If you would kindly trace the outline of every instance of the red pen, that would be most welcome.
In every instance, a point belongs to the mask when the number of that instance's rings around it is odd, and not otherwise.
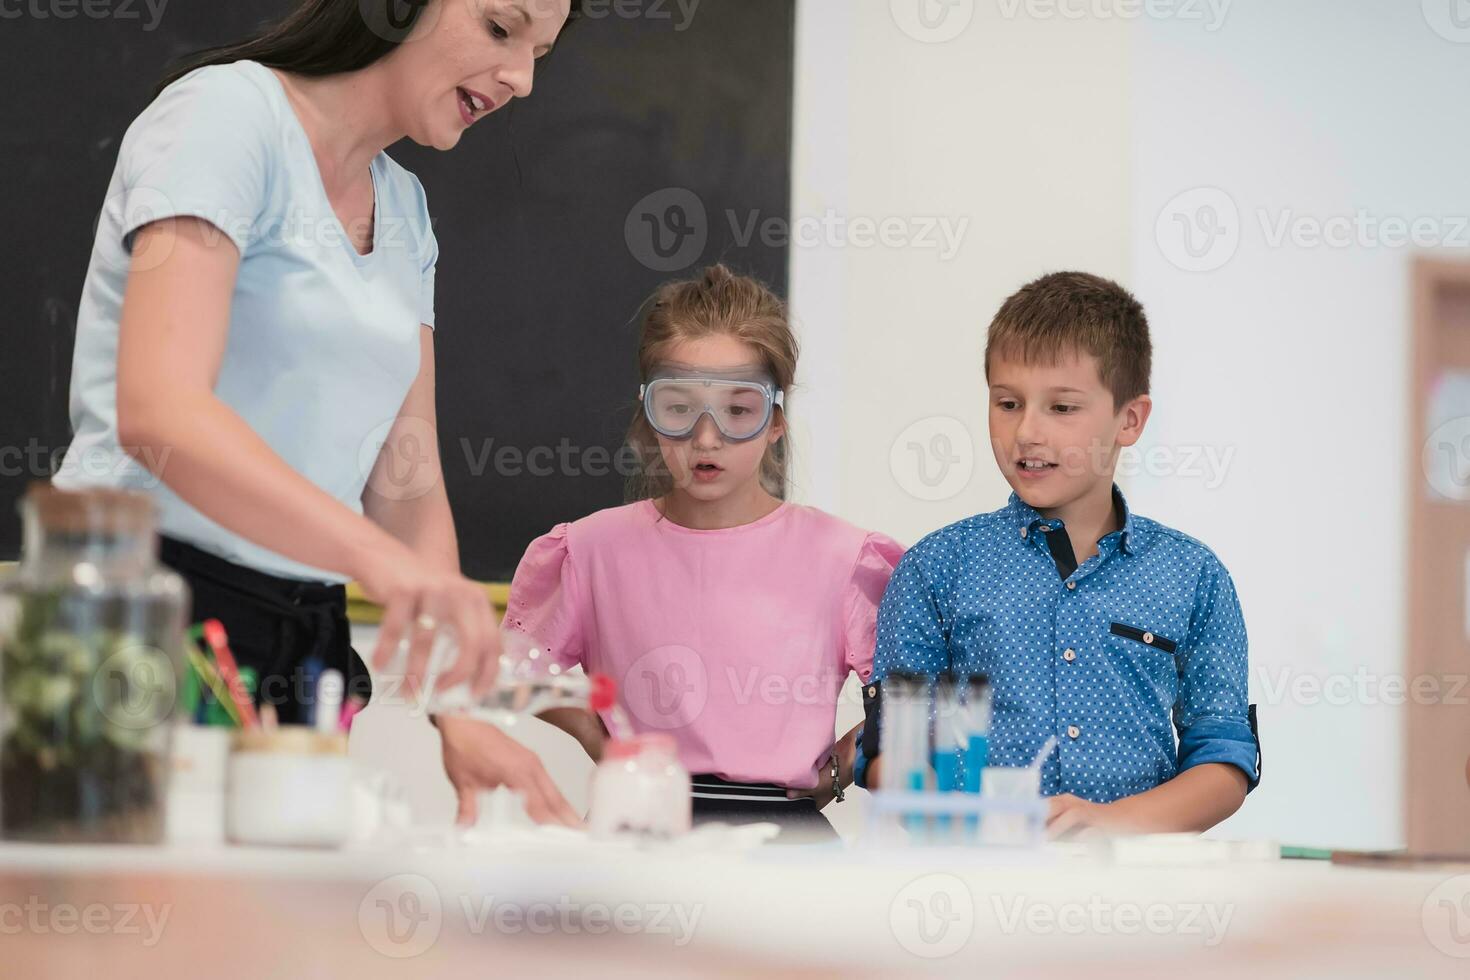
[[[219,620],[211,619],[203,623],[203,635],[215,658],[217,668],[238,710],[243,727],[250,728],[258,727],[259,719],[247,689],[240,677],[237,664],[228,646],[226,631]]]

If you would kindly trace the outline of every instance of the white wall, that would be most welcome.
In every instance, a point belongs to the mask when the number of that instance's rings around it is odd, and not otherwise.
[[[1443,232],[1456,233],[1447,218],[1466,215],[1470,132],[1464,124],[1464,94],[1470,90],[1470,46],[1435,34],[1417,2],[1237,1],[1216,33],[1174,21],[1144,21],[1135,44],[1133,282],[1152,315],[1157,349],[1155,387],[1158,410],[1149,441],[1163,447],[1205,446],[1236,453],[1217,489],[1178,474],[1139,478],[1132,483],[1139,506],[1200,536],[1223,556],[1239,586],[1252,639],[1253,695],[1261,704],[1267,779],[1227,831],[1355,846],[1391,846],[1401,842],[1402,712],[1376,684],[1403,671],[1408,471],[1408,249],[1370,235],[1344,248],[1312,244],[1311,225],[1333,218],[1426,219]],[[1222,236],[1204,271],[1181,271],[1177,221],[1156,236],[1156,219],[1177,194],[1209,186],[1239,244]],[[1309,237],[1272,244],[1283,219]],[[1180,205],[1199,234],[1198,199]],[[1456,255],[1470,253],[1462,228]],[[1317,692],[1311,678],[1337,678]]]
[[[850,221],[899,221],[912,245],[864,247],[841,239],[791,250],[791,301],[804,349],[792,420],[799,433],[797,489],[801,499],[911,543],[928,531],[1004,499],[1005,486],[992,464],[985,427],[981,354],[989,315],[1015,286],[1046,271],[1075,266],[1124,277],[1129,259],[1130,105],[1127,31],[1114,22],[1080,24],[1060,33],[1041,23],[1004,20],[996,4],[973,4],[973,20],[952,40],[923,40],[906,31],[887,0],[800,0],[798,25],[793,220],[821,218],[831,210]],[[946,224],[958,238],[958,250],[924,247],[929,222]],[[948,436],[950,466],[931,451],[934,436]]]

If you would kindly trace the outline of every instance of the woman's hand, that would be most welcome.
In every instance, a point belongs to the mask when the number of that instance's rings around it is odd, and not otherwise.
[[[457,573],[436,568],[396,542],[392,546],[377,551],[358,576],[367,597],[385,608],[371,662],[380,672],[394,666],[401,642],[408,640],[408,656],[402,668],[411,691],[416,691],[425,679],[436,634],[443,630],[451,632],[459,653],[454,663],[434,685],[443,690],[471,680],[476,694],[489,688],[496,679],[501,642],[488,597],[481,586]]]
[[[457,825],[471,826],[478,817],[477,795],[481,791],[505,786],[522,794],[528,815],[538,823],[577,826],[582,822],[560,792],[535,753],[491,724],[460,717],[440,716],[435,720],[442,737],[444,768],[458,795]]]

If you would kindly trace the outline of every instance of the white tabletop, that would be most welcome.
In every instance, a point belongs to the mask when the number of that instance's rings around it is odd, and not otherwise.
[[[231,848],[0,847],[0,923],[7,951],[33,970],[111,968],[126,962],[159,977],[185,975],[206,937],[239,937],[256,951],[240,975],[259,976],[267,965],[301,970],[300,955],[313,951],[316,975],[386,973],[401,958],[455,972],[493,961],[535,971],[590,965],[602,973],[687,975],[696,972],[890,975],[917,972],[992,976],[1009,972],[1137,977],[1138,965],[1202,976],[1466,976],[1470,963],[1470,868],[1352,868],[1309,861],[1254,860],[1209,845],[1107,851],[1072,845],[1030,852],[772,847],[729,852],[598,846],[572,834],[525,835],[468,845],[427,838],[418,845],[324,852]],[[88,935],[47,918],[58,904],[80,908],[92,903],[141,905],[158,923],[151,946],[140,932]],[[30,902],[33,919],[14,930]]]

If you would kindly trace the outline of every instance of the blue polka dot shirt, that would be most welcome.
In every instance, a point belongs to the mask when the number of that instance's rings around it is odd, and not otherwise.
[[[1231,577],[1211,549],[1189,536],[1131,512],[1115,486],[1124,527],[1098,541],[1099,553],[1079,566],[1053,555],[1050,540],[1072,558],[1062,521],[1046,519],[1014,494],[1003,509],[972,517],[930,534],[905,554],[880,604],[874,678],[899,670],[934,676],[948,668],[961,675],[984,673],[994,691],[990,765],[1027,766],[1053,734],[1060,744],[1041,770],[1043,794],[1070,793],[1095,802],[1108,802],[1154,788],[1185,769],[1210,762],[1239,766],[1254,787],[1258,779],[1258,743],[1248,711],[1247,634]]]

